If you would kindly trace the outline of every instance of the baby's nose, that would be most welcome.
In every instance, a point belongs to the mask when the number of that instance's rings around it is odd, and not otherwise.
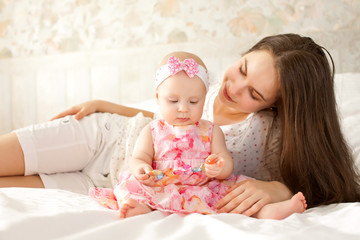
[[[186,104],[179,104],[178,111],[181,112],[187,112],[188,110],[188,108]]]

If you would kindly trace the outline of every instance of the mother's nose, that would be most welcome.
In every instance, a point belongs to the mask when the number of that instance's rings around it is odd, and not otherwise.
[[[238,82],[234,82],[229,86],[228,90],[231,95],[236,96],[240,94],[246,89],[247,85],[246,81],[236,81]]]

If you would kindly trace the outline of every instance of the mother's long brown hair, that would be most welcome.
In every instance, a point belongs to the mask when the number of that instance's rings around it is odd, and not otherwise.
[[[281,150],[279,166],[283,181],[293,193],[302,191],[306,197],[309,207],[333,203],[360,201],[359,177],[350,151],[342,134],[338,118],[334,88],[334,65],[331,56],[326,49],[318,45],[310,38],[292,34],[283,34],[264,38],[248,51],[267,50],[273,54],[280,83],[280,96],[276,104],[277,109],[282,128]]]

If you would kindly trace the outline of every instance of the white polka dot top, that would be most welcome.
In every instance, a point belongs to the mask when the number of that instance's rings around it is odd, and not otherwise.
[[[241,174],[261,180],[280,180],[279,168],[277,164],[279,157],[279,137],[280,131],[278,121],[274,116],[274,112],[271,110],[265,110],[259,112],[250,114],[245,121],[230,125],[220,126],[224,133],[227,147],[234,161],[234,169],[233,173],[237,175]],[[207,96],[204,108],[203,118],[213,122],[213,103],[220,87],[220,83],[215,85],[211,86]]]

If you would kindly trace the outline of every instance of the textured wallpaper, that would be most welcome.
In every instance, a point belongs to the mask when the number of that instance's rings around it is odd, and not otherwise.
[[[123,104],[141,104],[154,97],[153,86],[153,78],[160,59],[169,52],[179,50],[194,52],[203,58],[209,70],[211,81],[220,81],[226,68],[259,39],[267,35],[289,32],[294,32],[312,37],[315,41],[329,50],[334,59],[336,72],[360,72],[360,0],[118,0],[0,0],[0,134],[17,128],[47,120],[67,107],[91,99],[103,99]]]
[[[315,1],[311,0],[196,0],[50,0],[0,0],[0,58],[10,58],[22,56],[34,56],[64,53],[80,51],[117,49],[121,48],[158,45],[173,43],[210,41],[226,39],[238,39],[244,36],[261,36],[285,32],[295,32],[304,33],[322,31],[339,31],[352,29],[358,31],[360,27],[360,0],[319,0]]]

